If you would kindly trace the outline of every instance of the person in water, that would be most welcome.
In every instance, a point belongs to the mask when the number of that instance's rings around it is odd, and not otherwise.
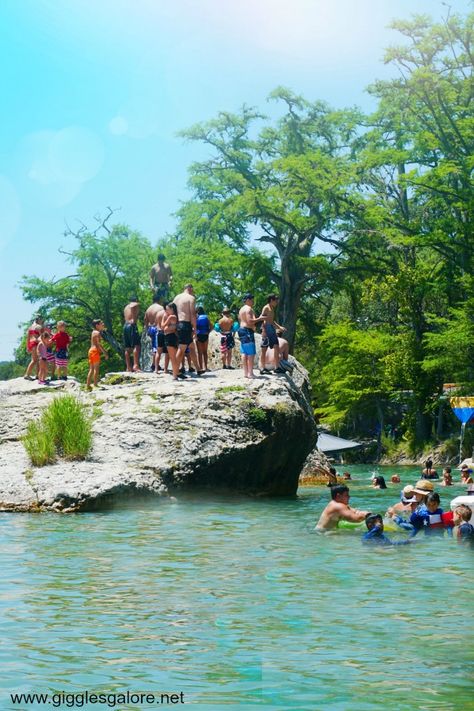
[[[386,483],[384,477],[380,475],[379,476],[375,476],[372,483],[373,488],[378,489],[387,489]]]
[[[379,514],[368,514],[365,519],[366,526],[368,530],[362,536],[362,543],[383,546],[404,545],[413,542],[408,539],[394,542],[387,537],[384,533],[384,526],[382,516]]]
[[[331,486],[331,500],[322,513],[318,522],[315,528],[316,531],[323,532],[334,530],[338,527],[339,521],[346,521],[356,523],[362,522],[370,512],[353,509],[349,505],[350,495],[348,486],[343,485]]]
[[[463,543],[468,545],[474,550],[474,527],[470,522],[472,514],[472,511],[470,507],[466,505],[459,505],[453,510],[454,535],[459,543]]]
[[[463,464],[461,468],[461,483],[466,484],[473,484],[474,480],[471,475],[472,473],[472,469],[471,469],[465,464]]]
[[[452,471],[450,466],[446,466],[443,470],[441,486],[452,486],[453,484],[452,475]]]

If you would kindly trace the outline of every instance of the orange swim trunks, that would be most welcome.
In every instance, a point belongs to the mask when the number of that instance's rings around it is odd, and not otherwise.
[[[101,356],[100,350],[96,347],[94,346],[89,349],[88,354],[88,360],[90,365],[93,365],[100,364]]]

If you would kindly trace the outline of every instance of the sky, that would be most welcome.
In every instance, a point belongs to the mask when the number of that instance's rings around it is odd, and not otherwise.
[[[270,113],[266,98],[276,86],[286,86],[310,100],[321,99],[336,107],[357,105],[368,111],[375,105],[365,89],[374,79],[389,77],[394,70],[383,64],[384,49],[401,41],[400,35],[387,27],[393,18],[405,19],[418,12],[439,19],[447,13],[447,4],[435,0],[170,0],[0,0],[0,87],[3,107],[0,123],[0,297],[3,307],[0,328],[0,360],[9,360],[21,335],[20,323],[27,321],[37,308],[23,301],[18,284],[22,276],[59,277],[71,273],[65,257],[58,250],[72,244],[64,236],[66,224],[73,228],[83,224],[94,226],[94,216],[105,213],[107,206],[119,209],[116,219],[144,233],[153,243],[175,227],[174,213],[186,196],[187,167],[205,150],[176,136],[179,130],[215,116],[219,110],[236,111],[245,103]],[[448,0],[452,11],[464,14],[472,7],[471,0]]]

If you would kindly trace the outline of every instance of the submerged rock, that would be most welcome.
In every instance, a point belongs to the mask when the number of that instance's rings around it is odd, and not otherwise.
[[[29,510],[90,511],[128,502],[131,498],[164,496],[184,490],[204,490],[237,492],[254,495],[292,495],[296,492],[299,474],[307,455],[314,447],[316,432],[309,396],[309,385],[306,371],[296,362],[292,375],[261,376],[252,381],[244,379],[240,370],[215,370],[199,378],[194,376],[181,383],[162,373],[109,374],[92,393],[84,392],[76,381],[61,383],[61,390],[76,394],[87,408],[93,421],[94,443],[90,457],[84,461],[61,461],[39,468],[31,466],[21,440],[29,420],[39,417],[52,398],[62,396],[58,389],[19,379],[0,382],[0,510]]]

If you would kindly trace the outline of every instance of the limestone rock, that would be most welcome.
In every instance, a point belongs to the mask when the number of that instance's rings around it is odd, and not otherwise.
[[[309,396],[307,372],[295,360],[293,374],[262,376],[249,381],[243,378],[241,370],[214,370],[199,378],[194,376],[177,383],[164,373],[109,374],[92,393],[85,392],[76,381],[68,380],[56,388],[18,379],[0,382],[0,510],[31,510],[88,511],[125,503],[133,497],[155,497],[192,489],[205,489],[266,495],[291,495],[296,492],[300,470],[307,455],[314,447],[316,432]],[[90,457],[84,461],[60,461],[40,468],[31,465],[21,441],[29,419],[38,418],[52,398],[61,396],[61,391],[72,392],[84,403],[93,419],[94,443]]]

